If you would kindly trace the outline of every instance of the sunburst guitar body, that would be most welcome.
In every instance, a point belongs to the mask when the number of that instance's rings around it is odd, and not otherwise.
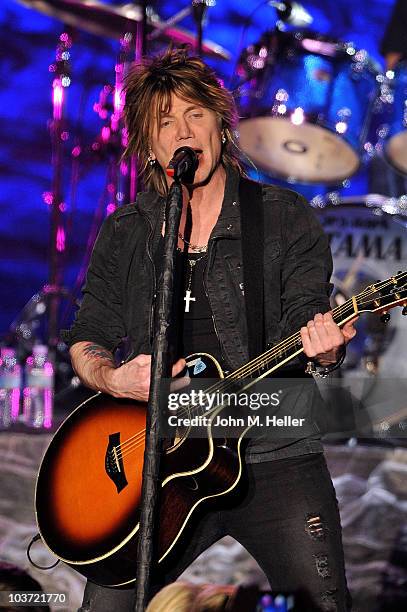
[[[77,407],[55,434],[41,464],[36,487],[36,507],[37,521],[42,539],[53,554],[91,580],[107,586],[131,584],[135,579],[146,416],[146,405],[130,400],[117,399],[104,394],[96,394]],[[183,435],[164,451],[161,462],[162,486],[160,504],[158,542],[158,555],[161,562],[181,544],[184,531],[195,509],[206,500],[214,499],[232,489],[239,479],[242,465],[240,455],[241,439],[213,440],[209,427],[205,438],[193,438]],[[186,359],[190,377],[223,378],[223,372],[217,361],[209,354],[195,354]]]

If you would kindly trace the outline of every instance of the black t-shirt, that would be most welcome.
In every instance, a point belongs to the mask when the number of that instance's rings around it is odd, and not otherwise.
[[[178,296],[178,304],[176,308],[174,331],[172,339],[176,347],[175,351],[178,356],[187,356],[193,353],[202,352],[209,353],[218,360],[220,364],[224,366],[220,345],[215,329],[210,304],[204,286],[204,273],[207,263],[207,253],[184,253],[177,249],[177,260],[174,297]],[[154,259],[158,277],[161,272],[164,239],[161,237]],[[191,275],[191,266],[188,260],[193,261]]]
[[[202,352],[210,353],[222,364],[222,360],[220,346],[215,330],[209,301],[205,291],[204,282],[204,272],[207,262],[207,254],[194,254],[188,253],[187,257],[190,261],[195,262],[191,278],[191,287],[190,296],[192,300],[187,298],[187,290],[189,285],[190,271],[190,264],[186,262],[185,279],[185,289],[183,323],[183,346],[185,355],[190,355],[191,353]]]

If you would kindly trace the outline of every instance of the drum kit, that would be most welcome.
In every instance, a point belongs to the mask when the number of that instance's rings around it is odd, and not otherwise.
[[[407,64],[400,63],[394,72],[383,75],[378,65],[370,58],[365,50],[356,49],[354,45],[304,30],[287,32],[276,29],[263,35],[259,42],[248,47],[241,55],[238,71],[241,82],[235,91],[241,118],[239,129],[241,149],[265,172],[293,183],[336,185],[355,174],[360,166],[372,128],[388,134],[384,144],[384,152],[391,165],[400,172],[407,173]]]
[[[372,62],[364,51],[358,51],[351,45],[306,32],[287,33],[278,30],[266,35],[260,43],[248,49],[241,72],[249,79],[239,87],[237,97],[241,115],[240,140],[242,149],[266,172],[283,177],[291,182],[337,184],[354,174],[360,165],[361,148],[366,139],[370,116],[378,87],[377,72]]]
[[[393,72],[385,74],[363,49],[357,49],[354,45],[301,28],[289,31],[278,23],[273,30],[265,32],[258,41],[242,51],[238,60],[234,92],[240,118],[239,128],[240,148],[251,163],[271,178],[276,177],[289,183],[324,185],[334,189],[356,173],[368,156],[380,149],[396,173],[407,174],[407,63],[400,63]],[[395,199],[374,195],[357,198],[315,198],[313,203],[331,240],[335,266],[336,300],[346,298],[368,282],[406,268],[407,256],[405,238],[407,215],[407,194]],[[210,2],[194,2],[165,22],[146,4],[107,5],[98,0],[18,0],[22,4],[58,19],[72,27],[121,41],[122,48],[128,38],[126,32],[133,33],[134,58],[138,59],[142,52],[154,53],[155,45],[185,45],[209,58],[230,60],[230,53],[214,42],[202,39],[202,16]],[[350,351],[349,368],[374,374],[392,369],[394,353],[404,353],[399,325],[392,322],[387,331],[382,324],[368,324],[355,348]],[[198,35],[178,26],[178,22],[190,13],[196,17]],[[201,8],[199,19],[195,16],[197,5]],[[407,359],[403,359],[403,367],[407,376]],[[140,51],[139,37],[144,41]],[[120,116],[120,103],[116,109]]]

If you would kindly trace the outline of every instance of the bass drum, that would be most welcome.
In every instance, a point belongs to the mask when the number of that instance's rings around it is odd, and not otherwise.
[[[332,306],[336,306],[377,280],[384,280],[401,270],[407,270],[407,219],[400,216],[388,214],[377,208],[369,208],[363,204],[348,204],[329,205],[317,212],[322,226],[330,241],[334,264]],[[407,379],[407,344],[406,339],[407,321],[398,309],[392,311],[391,321],[384,324],[376,313],[362,314],[357,324],[358,332],[356,338],[348,345],[345,369],[383,376],[402,376]]]
[[[337,184],[357,171],[360,164],[361,147],[364,143],[370,121],[371,108],[377,94],[378,84],[376,77],[378,72],[365,51],[358,51],[349,45],[311,33],[296,32],[292,33],[280,33],[247,50],[239,68],[239,75],[246,80],[237,90],[236,97],[240,118],[240,147],[263,171],[280,176],[294,182]]]

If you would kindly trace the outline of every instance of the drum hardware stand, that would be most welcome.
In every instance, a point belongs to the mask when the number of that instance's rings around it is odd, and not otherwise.
[[[52,94],[53,116],[49,123],[51,136],[52,164],[53,173],[52,180],[52,191],[46,194],[44,198],[50,209],[49,262],[49,281],[31,298],[22,311],[22,316],[14,320],[10,327],[10,332],[14,334],[20,342],[33,341],[33,322],[40,317],[48,310],[48,327],[47,334],[50,361],[55,364],[58,339],[58,316],[61,297],[71,297],[66,288],[62,286],[64,257],[66,248],[66,232],[64,215],[65,209],[62,194],[63,166],[63,156],[64,142],[68,137],[64,122],[65,90],[70,84],[69,50],[72,45],[72,40],[68,28],[64,28],[56,48],[56,61],[50,67],[50,72],[55,74],[52,85]]]
[[[160,34],[168,28],[173,26],[186,17],[191,14],[191,7],[187,7],[182,9],[177,13],[167,20],[162,22],[158,25],[159,24],[154,24],[155,29],[147,37],[149,42],[159,38]]]
[[[203,27],[204,20],[207,10],[210,5],[210,0],[192,0],[192,12],[197,28],[197,33],[196,52],[198,56],[202,56]]]
[[[116,80],[113,95],[113,112],[110,123],[110,133],[119,135],[119,152],[118,159],[113,159],[113,163],[117,165],[115,202],[108,204],[107,213],[109,214],[122,204],[136,201],[138,176],[137,171],[137,159],[132,155],[128,161],[121,160],[122,152],[127,144],[127,134],[123,122],[123,108],[124,104],[123,87],[125,78],[133,61],[140,63],[146,51],[147,33],[147,1],[143,0],[141,4],[143,18],[135,23],[135,32],[127,32],[121,37],[119,57],[115,67]],[[135,56],[130,57],[133,51]],[[138,6],[140,4],[132,3]]]
[[[71,38],[65,28],[57,48],[55,69],[56,77],[53,82],[53,119],[51,125],[53,178],[52,187],[51,218],[50,251],[50,273],[49,284],[52,289],[49,310],[48,342],[54,362],[56,347],[58,340],[58,316],[60,300],[60,292],[62,288],[64,258],[66,246],[65,242],[66,238],[65,224],[63,213],[65,209],[62,196],[63,148],[63,144],[66,132],[64,128],[64,110],[66,97],[65,90],[70,84],[69,66],[68,62],[69,50],[72,44]]]
[[[197,27],[197,38],[195,46],[195,51],[198,56],[202,56],[203,40],[203,26],[207,9],[214,4],[213,0],[192,0],[191,5],[181,10],[172,17],[164,22],[160,23],[159,25],[155,25],[155,29],[152,33],[148,35],[148,40],[152,41],[160,36],[163,31],[167,28],[173,26],[192,13],[194,19]]]
[[[127,134],[123,120],[123,114],[124,98],[123,91],[124,81],[133,60],[140,61],[143,53],[143,45],[142,41],[143,35],[144,25],[137,22],[135,35],[129,32],[123,36],[120,42],[120,47],[119,58],[115,68],[116,81],[113,96],[113,113],[111,119],[111,133],[119,135],[118,152],[118,156],[113,158],[112,162],[116,168],[115,202],[108,205],[107,214],[111,213],[117,207],[123,204],[135,201],[137,190],[137,162],[134,155],[127,161],[121,159],[123,150],[125,149],[127,142]],[[134,57],[131,56],[133,39],[134,41]]]
[[[113,100],[112,105],[113,109],[110,119],[110,125],[102,127],[100,139],[104,145],[110,144],[114,152],[109,163],[113,171],[108,173],[108,180],[110,184],[110,174],[115,175],[113,179],[114,187],[113,201],[109,201],[106,208],[106,213],[111,214],[118,206],[136,201],[138,176],[137,171],[137,161],[135,156],[131,156],[128,161],[122,160],[122,154],[127,144],[127,134],[123,120],[123,113],[124,99],[123,88],[125,78],[133,61],[140,62],[143,56],[146,42],[147,10],[147,4],[145,0],[142,4],[142,19],[134,22],[135,31],[126,31],[120,39],[120,47],[118,59],[115,65],[115,84],[113,89],[110,85],[106,95],[100,97],[99,114],[104,105],[102,98],[106,101],[107,96],[112,92]]]

